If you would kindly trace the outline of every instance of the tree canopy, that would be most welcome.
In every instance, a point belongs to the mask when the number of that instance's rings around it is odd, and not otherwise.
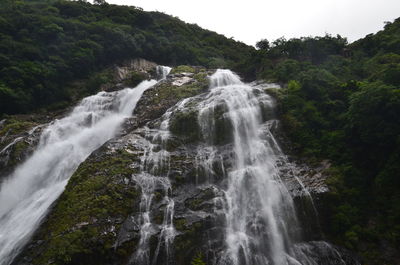
[[[367,264],[391,264],[400,257],[383,253],[387,251],[384,246],[388,246],[400,254],[400,167],[400,17],[392,22],[387,22],[383,30],[350,44],[340,36],[307,37],[290,39],[280,38],[270,44],[268,40],[261,40],[257,45],[258,50],[242,65],[249,78],[264,79],[282,84],[284,88],[277,92],[280,104],[280,114],[285,130],[297,152],[298,156],[314,159],[328,159],[334,162],[330,178],[332,193],[330,213],[331,226],[324,228],[325,232],[335,241],[359,252],[364,256]]]
[[[202,29],[196,25],[185,23],[178,19],[158,12],[144,12],[141,8],[111,5],[102,0],[92,4],[82,1],[48,0],[3,0],[0,6],[0,88],[1,98],[0,113],[23,113],[64,101],[69,103],[75,94],[69,87],[70,82],[89,77],[108,66],[130,59],[140,57],[162,64],[171,65],[188,64],[212,67],[231,67],[251,53],[254,48],[227,38],[214,32]],[[92,92],[84,86],[76,94],[82,96]]]

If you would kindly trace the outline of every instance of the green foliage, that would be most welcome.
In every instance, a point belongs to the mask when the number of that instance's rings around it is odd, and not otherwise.
[[[360,91],[353,93],[350,97],[350,104],[347,115],[348,115],[348,125],[352,131],[353,136],[359,136],[360,144],[370,145],[374,145],[383,149],[382,151],[386,152],[393,148],[400,133],[400,118],[398,114],[400,113],[400,90],[395,87],[388,85],[386,85],[382,82],[375,82],[373,83],[367,83],[360,88]]]
[[[266,39],[264,39],[256,43],[256,46],[258,49],[268,51],[270,48],[270,44],[268,40]]]
[[[325,232],[335,241],[363,254],[370,264],[390,264],[396,257],[384,257],[376,254],[381,244],[388,243],[395,249],[400,250],[400,207],[400,174],[400,86],[400,18],[391,23],[387,23],[384,30],[348,45],[345,39],[327,35],[323,37],[292,39],[288,40],[281,38],[264,47],[260,47],[247,62],[253,64],[255,76],[285,84],[283,89],[273,94],[278,98],[280,115],[285,129],[298,155],[310,160],[329,159],[335,163],[328,181],[331,189],[329,206],[330,218],[330,225],[325,227]]]
[[[138,84],[144,80],[148,79],[148,77],[145,73],[137,72],[132,72],[128,77],[126,81],[124,81],[124,85],[131,86],[129,87],[134,87],[138,85]]]
[[[334,164],[329,182],[331,188],[330,225],[325,232],[336,241],[365,255],[371,264],[391,263],[375,253],[377,246],[386,241],[396,249],[400,250],[400,175],[400,18],[386,24],[384,30],[366,37],[349,45],[341,36],[306,37],[289,39],[281,38],[271,42],[265,39],[257,43],[258,50],[215,33],[158,12],[145,12],[139,8],[111,5],[102,0],[93,5],[84,1],[48,0],[23,0],[19,1],[3,0],[0,7],[0,117],[7,113],[23,113],[42,108],[53,109],[67,105],[75,100],[98,91],[101,86],[110,82],[112,76],[104,69],[127,59],[142,57],[165,65],[201,65],[207,67],[228,67],[242,73],[246,79],[260,78],[284,84],[284,88],[274,93],[278,99],[281,119],[297,154],[311,159],[330,159]],[[42,232],[47,236],[55,234],[50,243],[53,247],[35,262],[43,265],[48,258],[63,263],[94,256],[98,251],[109,251],[92,246],[91,237],[102,224],[67,232],[67,227],[80,222],[89,222],[89,216],[102,216],[123,214],[130,207],[117,199],[121,186],[107,181],[110,174],[124,175],[129,159],[124,157],[81,167],[71,180],[63,199],[54,212],[56,222],[50,224],[50,230]],[[157,93],[148,104],[156,107],[162,101],[172,102],[201,93],[208,85],[205,72],[196,67],[178,66],[172,73],[188,72],[195,73],[194,82],[180,87],[164,84],[150,93]],[[171,118],[171,130],[179,136],[190,132],[188,140],[194,141],[200,137],[195,113],[189,112]],[[9,131],[16,134],[32,124],[9,122],[1,129],[0,137]],[[193,225],[190,236],[177,239],[177,249],[185,249],[196,234],[198,226]],[[132,86],[146,77],[134,74],[126,81]],[[217,124],[219,131],[229,131],[229,126],[220,119]],[[76,175],[83,179],[82,189],[75,187]],[[194,255],[192,264],[204,264],[202,257]],[[137,193],[123,190],[125,196],[134,199]],[[95,167],[106,168],[102,174],[94,174]],[[22,142],[16,146],[17,151],[26,147]],[[216,143],[223,143],[226,139],[216,137]],[[154,109],[161,114],[165,109]],[[92,200],[81,201],[84,197]]]
[[[195,69],[193,67],[185,65],[181,65],[176,67],[171,70],[171,74],[182,73],[184,72],[189,73],[194,73],[195,71]]]
[[[181,111],[175,113],[171,119],[170,126],[170,131],[175,134],[179,136],[184,138],[186,142],[191,142],[199,140],[201,136],[200,130],[197,119],[198,113],[196,110],[191,110],[186,112]]]
[[[203,260],[203,256],[202,252],[198,252],[193,258],[191,262],[191,265],[206,265],[206,264]]]
[[[139,191],[123,183],[136,171],[129,166],[133,160],[140,158],[123,150],[117,152],[93,159],[82,164],[73,175],[59,201],[55,206],[47,221],[38,232],[39,238],[45,239],[47,246],[44,250],[34,254],[33,264],[46,264],[51,261],[56,264],[107,264],[111,261],[107,258],[114,255],[115,251],[123,258],[127,258],[133,246],[128,244],[123,246],[116,251],[113,246],[116,239],[112,229],[119,229],[120,223],[116,224],[116,227],[112,228],[109,219],[124,219],[129,215],[132,206],[140,195]]]
[[[10,118],[12,119],[6,119],[4,126],[0,129],[0,137],[4,137],[7,135],[18,135],[25,132],[36,125],[35,123],[28,121],[20,120]]]
[[[251,53],[254,48],[191,24],[187,24],[176,18],[157,12],[145,12],[139,8],[133,7],[111,5],[99,0],[93,5],[85,1],[54,0],[50,1],[32,0],[2,1],[0,11],[0,114],[22,113],[51,105],[56,106],[58,102],[71,102],[99,90],[93,81],[94,76],[106,68],[129,59],[141,57],[161,64],[170,65],[184,64],[225,67],[231,67]],[[73,82],[84,79],[91,84],[83,84],[78,91],[71,89]],[[134,85],[139,81],[139,76],[133,76],[128,85]]]

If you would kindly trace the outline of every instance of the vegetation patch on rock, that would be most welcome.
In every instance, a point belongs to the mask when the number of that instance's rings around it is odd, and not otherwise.
[[[170,131],[174,134],[178,136],[183,138],[185,142],[192,142],[197,141],[201,139],[201,131],[197,119],[198,111],[194,110],[190,110],[188,111],[180,111],[175,113],[171,119],[170,124]]]
[[[168,78],[149,90],[145,91],[134,112],[137,115],[141,125],[148,121],[156,119],[162,116],[166,111],[168,109],[184,98],[192,97],[207,91],[209,84],[208,85],[207,72],[203,72],[203,68],[195,67],[194,70],[194,76],[189,78],[193,80],[182,85],[174,85],[174,81],[180,78],[172,75],[167,77]]]
[[[127,259],[127,253],[131,253],[132,243],[127,243],[114,250],[117,233],[124,219],[132,212],[132,208],[141,194],[130,180],[131,176],[135,171],[130,165],[137,157],[123,150],[119,150],[114,153],[107,154],[103,153],[93,156],[81,165],[71,178],[64,192],[57,202],[46,222],[38,232],[35,238],[39,239],[39,252],[29,253],[29,247],[26,252],[32,259],[32,264],[46,264],[50,263],[59,264],[109,264],[114,259],[123,260]]]

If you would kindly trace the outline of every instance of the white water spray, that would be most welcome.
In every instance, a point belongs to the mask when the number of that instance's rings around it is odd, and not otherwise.
[[[158,81],[152,80],[143,82],[133,89],[128,88],[117,92],[101,92],[96,95],[85,98],[67,117],[53,122],[43,131],[37,150],[2,183],[0,190],[0,265],[8,265],[16,257],[45,216],[50,206],[62,193],[69,179],[79,165],[95,150],[108,140],[115,136],[124,120],[131,115],[143,92],[153,86]],[[170,68],[164,68],[162,77],[165,77]]]
[[[137,221],[140,225],[140,239],[136,250],[130,259],[129,264],[140,265],[145,265],[156,264],[162,250],[165,254],[165,264],[170,264],[172,248],[172,244],[176,235],[176,231],[173,222],[175,210],[175,202],[170,196],[172,187],[168,177],[170,168],[170,154],[166,149],[166,144],[170,137],[169,123],[172,112],[178,110],[185,105],[187,98],[179,102],[174,108],[169,110],[163,115],[158,129],[150,129],[146,127],[146,136],[145,151],[141,159],[140,175],[133,175],[132,179],[136,182],[141,189],[142,194],[140,205],[140,214]],[[154,221],[152,214],[156,192],[162,195],[161,203],[163,204],[163,220],[161,225],[157,225]],[[157,246],[154,253],[150,253],[150,238],[158,233]]]
[[[272,108],[272,99],[266,95],[262,97],[257,96],[253,88],[241,82],[238,76],[227,70],[218,70],[211,78],[211,91],[200,105],[199,114],[199,123],[206,139],[210,139],[214,135],[219,134],[215,130],[214,112],[217,105],[226,110],[223,116],[230,125],[232,131],[234,160],[231,168],[227,171],[228,183],[225,193],[226,239],[226,251],[219,264],[250,265],[273,264],[277,265],[290,264],[287,257],[290,256],[291,235],[290,226],[297,225],[292,199],[279,177],[276,163],[280,154],[280,150],[268,128],[262,125],[262,117],[261,104],[269,104]]]

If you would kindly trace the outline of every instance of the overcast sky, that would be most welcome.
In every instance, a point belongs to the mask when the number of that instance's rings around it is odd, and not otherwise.
[[[333,35],[339,34],[347,38],[350,42],[358,39],[370,33],[374,33],[382,29],[385,21],[391,21],[400,16],[400,0],[185,0],[105,0],[109,3],[138,6],[148,11],[160,11],[178,17],[188,23],[195,23],[204,28],[212,30],[248,44],[253,45],[261,39],[266,38],[271,41],[283,36],[287,38],[306,36],[320,36],[329,33]]]

